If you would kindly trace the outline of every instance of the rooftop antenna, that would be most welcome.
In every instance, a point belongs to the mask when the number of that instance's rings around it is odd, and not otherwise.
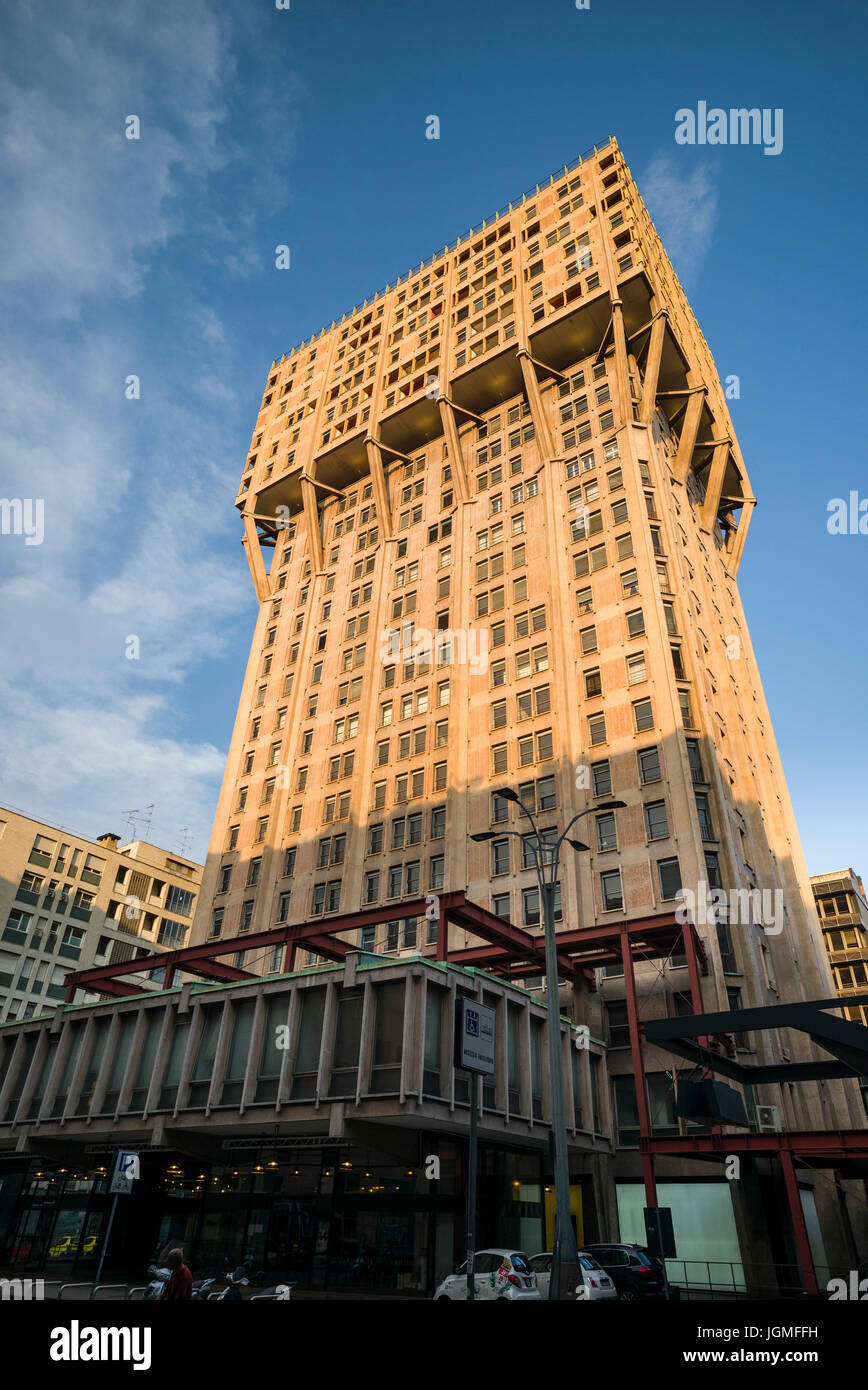
[[[128,840],[134,839],[136,832],[136,825],[137,819],[141,813],[136,809],[132,809],[124,813],[129,830]]]
[[[145,817],[145,829],[143,837],[146,842],[149,840],[154,805],[153,803],[143,809],[146,815]]]
[[[190,840],[189,828],[186,826],[180,828],[178,833],[181,837],[179,850],[175,851],[182,857],[187,857],[187,850]]]

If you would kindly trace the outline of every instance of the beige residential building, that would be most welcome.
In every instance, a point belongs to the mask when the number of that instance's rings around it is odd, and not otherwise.
[[[210,846],[195,934],[201,940],[385,905],[390,921],[355,936],[368,950],[434,952],[435,923],[401,917],[401,900],[452,889],[527,930],[540,931],[540,904],[529,852],[507,832],[528,828],[496,790],[515,787],[546,829],[563,828],[576,812],[589,850],[562,859],[559,914],[566,930],[672,911],[683,888],[708,958],[703,1007],[726,1010],[829,995],[829,964],[816,936],[811,888],[736,581],[755,500],[716,366],[616,143],[612,141],[519,199],[271,365],[236,503],[260,609]],[[609,1098],[621,1147],[615,1173],[635,1179],[638,1119],[621,970],[610,965],[595,992],[573,990],[569,1009],[608,1042]],[[803,1130],[859,1122],[858,1091],[849,1082],[764,1086],[745,1096],[752,1124]],[[690,1009],[686,970],[680,955],[637,972],[645,1017]],[[767,1065],[819,1055],[803,1035],[787,1031],[738,1036],[737,1050]],[[648,1049],[650,1105],[660,1132],[678,1134],[671,1055]],[[504,831],[490,845],[471,842],[473,832]],[[598,814],[594,806],[615,797],[627,808]],[[715,917],[705,906],[713,891],[723,900]]]
[[[201,878],[202,866],[141,840],[121,845],[119,836],[110,833],[93,840],[0,805],[0,1021],[28,1018],[54,1008],[66,997],[64,978],[70,971],[151,954],[187,944]]]

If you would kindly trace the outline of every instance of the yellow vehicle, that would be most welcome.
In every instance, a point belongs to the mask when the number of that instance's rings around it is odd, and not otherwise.
[[[95,1253],[97,1242],[97,1236],[94,1232],[86,1237],[82,1247],[82,1254],[89,1255]]]
[[[72,1256],[76,1253],[77,1247],[77,1243],[72,1236],[66,1236],[50,1247],[49,1254],[50,1258],[59,1258],[65,1256]]]

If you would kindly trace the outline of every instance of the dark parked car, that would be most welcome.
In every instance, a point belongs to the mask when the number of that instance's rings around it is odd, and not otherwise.
[[[633,1301],[645,1298],[665,1297],[662,1262],[638,1244],[620,1244],[589,1244],[584,1247],[598,1262],[614,1282],[620,1300]]]

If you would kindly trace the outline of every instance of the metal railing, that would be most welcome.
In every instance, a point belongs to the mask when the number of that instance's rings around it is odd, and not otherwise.
[[[666,1259],[667,1280],[681,1300],[741,1300],[807,1298],[801,1268],[798,1264],[713,1261],[682,1259]],[[816,1265],[815,1270],[818,1286],[822,1296],[832,1274],[830,1267]]]

